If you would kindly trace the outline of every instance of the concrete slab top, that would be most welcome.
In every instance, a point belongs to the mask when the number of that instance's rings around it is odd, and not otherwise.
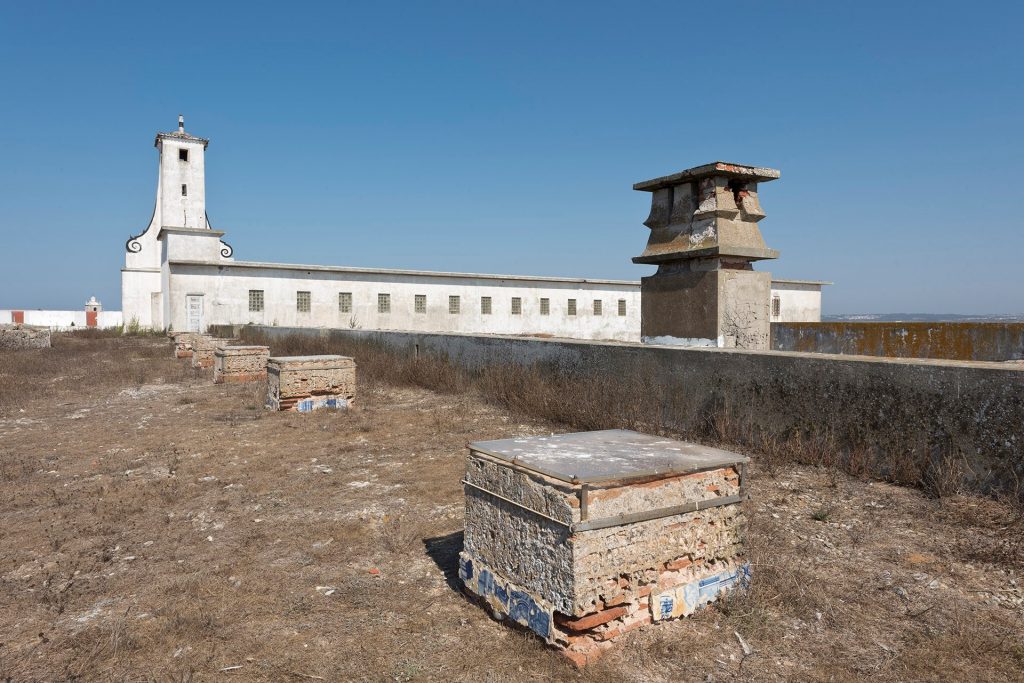
[[[750,181],[765,182],[778,179],[781,175],[779,170],[763,167],[759,167],[718,161],[668,175],[637,183],[633,185],[633,190],[653,192],[664,187],[670,187],[685,182],[698,180],[705,177],[722,176]]]
[[[547,436],[527,437],[469,443],[470,449],[559,480],[574,483],[594,483],[614,480],[664,478],[681,474],[745,463],[749,458],[740,454],[698,444],[653,436],[627,430],[604,430]]]
[[[223,354],[241,355],[256,354],[269,351],[269,346],[253,345],[231,345],[229,346],[218,346],[214,353]]]
[[[271,357],[267,359],[268,368],[276,372],[286,371],[323,370],[355,369],[356,365],[353,358],[339,355],[311,355],[307,356],[285,356]]]

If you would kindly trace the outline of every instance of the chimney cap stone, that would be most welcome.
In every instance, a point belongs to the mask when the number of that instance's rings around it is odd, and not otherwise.
[[[640,182],[633,185],[633,190],[653,192],[659,189],[697,180],[708,177],[722,176],[730,178],[736,178],[756,182],[766,182],[780,178],[781,174],[779,170],[765,167],[759,167],[719,161],[691,168],[672,174]]]

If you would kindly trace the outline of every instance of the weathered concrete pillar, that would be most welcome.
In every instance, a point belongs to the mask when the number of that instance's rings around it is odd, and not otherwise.
[[[754,349],[769,349],[771,274],[752,269],[752,261],[778,258],[778,252],[766,246],[757,224],[765,216],[758,201],[757,184],[780,178],[779,170],[717,162],[635,184],[634,190],[652,192],[652,210],[645,223],[652,231],[645,251],[632,262],[658,265],[658,273],[642,279],[642,312],[641,333],[644,342]]]

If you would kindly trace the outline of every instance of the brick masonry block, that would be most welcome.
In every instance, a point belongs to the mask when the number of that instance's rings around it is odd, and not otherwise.
[[[266,346],[224,346],[215,348],[214,357],[214,383],[246,382],[261,381],[267,378],[267,364],[270,354],[270,349]]]
[[[336,409],[349,407],[356,397],[356,365],[353,358],[335,355],[310,356],[270,357],[267,362],[268,395],[266,405],[272,410],[307,412],[321,408]]]
[[[742,552],[743,519],[740,489],[745,458],[734,453],[627,432],[609,431],[470,444],[465,480],[466,510],[465,546],[460,561],[460,576],[467,591],[488,604],[495,615],[526,627],[581,666],[591,661],[625,633],[657,621],[689,615],[727,591],[747,586],[751,574]],[[513,604],[525,605],[512,617]]]

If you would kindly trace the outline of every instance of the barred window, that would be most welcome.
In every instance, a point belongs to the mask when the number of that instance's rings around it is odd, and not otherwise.
[[[390,293],[378,293],[378,313],[390,313],[391,307]]]
[[[297,311],[308,313],[311,309],[311,293],[308,291],[297,291],[296,296]]]
[[[338,310],[344,313],[352,313],[352,292],[338,292]]]
[[[596,316],[601,316],[603,309],[603,300],[593,300],[593,314]]]
[[[777,295],[772,297],[771,308],[771,313],[772,317],[780,317],[781,311],[781,297]]]
[[[448,300],[449,302],[449,314],[460,314],[460,296],[449,296]]]
[[[618,316],[627,316],[626,300],[624,299],[618,299]]]
[[[492,314],[492,297],[488,296],[481,297],[481,313],[487,315]]]
[[[511,302],[511,315],[521,315],[522,311],[522,301],[521,297],[512,297]]]
[[[248,310],[251,312],[260,312],[264,310],[264,290],[249,290],[248,295]]]
[[[540,315],[550,315],[550,298],[540,298]]]
[[[567,306],[567,315],[571,316],[575,316],[577,313],[577,299],[568,299]]]
[[[426,313],[426,295],[416,294],[414,302],[414,309],[416,313]]]

